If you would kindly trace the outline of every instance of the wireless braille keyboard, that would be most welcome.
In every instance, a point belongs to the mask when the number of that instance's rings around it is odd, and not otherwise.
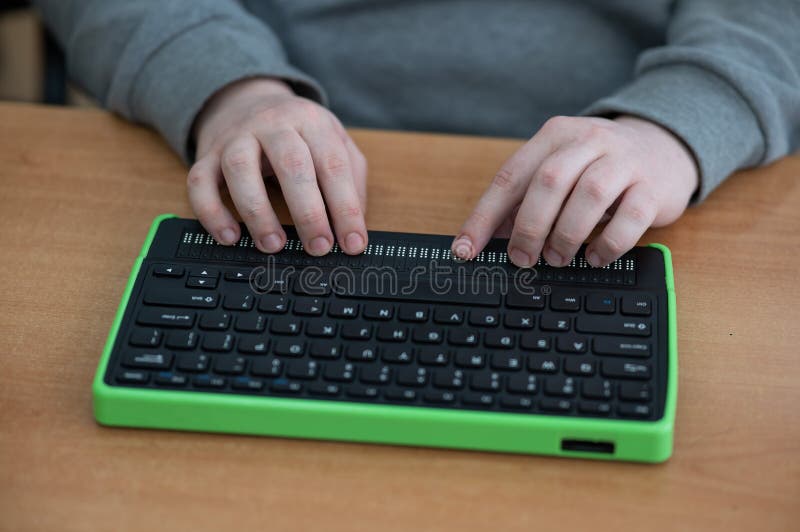
[[[137,259],[115,319],[94,382],[95,417],[101,424],[343,440],[654,462],[667,460],[671,453],[677,389],[675,302],[669,249],[660,245],[636,248],[606,268],[592,268],[580,257],[564,268],[552,268],[541,262],[531,269],[518,269],[507,261],[505,240],[494,240],[473,262],[458,261],[448,252],[452,237],[370,231],[370,245],[362,256],[346,256],[337,248],[321,259],[308,256],[290,226],[286,249],[271,256],[258,251],[245,231],[237,246],[218,246],[196,220],[158,216]]]

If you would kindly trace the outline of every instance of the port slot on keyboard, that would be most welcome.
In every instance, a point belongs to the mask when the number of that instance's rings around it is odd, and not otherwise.
[[[608,454],[614,454],[615,445],[613,442],[605,441],[596,441],[572,439],[561,439],[561,450],[564,451],[601,453]]]

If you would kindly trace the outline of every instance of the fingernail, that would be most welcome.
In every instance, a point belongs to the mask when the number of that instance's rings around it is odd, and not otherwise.
[[[517,248],[511,248],[509,251],[509,255],[513,263],[519,267],[530,267],[533,263],[529,254]]]
[[[234,230],[230,228],[226,228],[222,230],[220,237],[221,237],[221,243],[226,245],[230,245],[236,243],[236,234]]]
[[[345,239],[346,246],[348,251],[354,253],[363,251],[365,244],[364,238],[360,234],[356,232],[350,232]]]
[[[564,259],[559,253],[549,247],[545,249],[543,254],[548,264],[552,266],[562,266],[564,263]]]
[[[601,267],[602,265],[601,259],[600,259],[599,255],[595,252],[590,252],[587,256],[587,260],[591,266],[596,267]]]
[[[276,253],[283,248],[283,242],[281,238],[278,234],[274,233],[270,233],[261,239],[262,246],[267,252],[272,253]]]
[[[330,241],[327,238],[319,236],[321,237],[316,237],[310,241],[308,248],[308,252],[313,255],[323,255],[329,251],[331,247]]]
[[[463,235],[456,238],[452,246],[452,251],[455,256],[460,259],[467,260],[471,259],[473,255],[473,247],[471,242],[469,238]]]

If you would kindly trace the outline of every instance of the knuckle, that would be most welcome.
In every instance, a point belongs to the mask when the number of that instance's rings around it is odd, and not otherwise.
[[[324,166],[328,175],[335,178],[342,177],[347,173],[349,166],[347,160],[336,153],[326,155],[325,159]]]
[[[562,172],[561,164],[546,161],[542,165],[537,173],[536,178],[539,187],[547,191],[553,191],[559,188]]]
[[[604,238],[604,244],[609,256],[605,258],[617,257],[622,255],[627,249],[624,244],[615,237],[607,235]]]
[[[572,248],[579,246],[584,241],[581,237],[570,231],[560,228],[556,228],[553,232],[552,237],[556,246],[563,245]]]
[[[638,225],[643,225],[649,223],[650,219],[651,219],[652,207],[645,203],[638,203],[627,206],[622,213],[625,218]]]
[[[492,180],[492,185],[498,189],[504,191],[512,191],[517,188],[518,181],[511,170],[504,167],[497,171]]]
[[[604,202],[609,199],[611,191],[609,183],[601,177],[586,177],[581,182],[580,188],[583,195],[593,202],[600,203]]]
[[[541,241],[544,236],[540,228],[536,225],[530,222],[520,221],[518,220],[514,227],[514,235],[525,242],[536,241]]]
[[[299,150],[291,149],[284,152],[281,156],[281,166],[295,179],[299,181],[307,181],[306,171],[308,166],[307,160]]]
[[[326,213],[324,209],[312,208],[304,211],[299,214],[296,220],[297,223],[304,226],[313,226],[319,224],[327,219]]]
[[[485,227],[490,226],[492,221],[490,216],[486,214],[481,210],[475,209],[470,217],[473,226],[480,226]]]
[[[199,171],[196,165],[190,169],[187,175],[187,186],[191,188],[201,185],[205,178],[205,176],[200,169]]]
[[[210,223],[220,219],[224,216],[224,208],[222,204],[217,202],[210,203],[203,203],[194,205],[193,209],[198,218],[202,221]]]
[[[243,205],[240,213],[243,218],[250,220],[259,218],[265,214],[269,210],[269,205],[265,199],[259,199],[251,198]]]
[[[228,172],[232,172],[234,175],[238,175],[248,171],[251,167],[251,158],[249,153],[245,150],[241,148],[232,148],[224,151],[222,158],[222,165]]]
[[[350,203],[340,206],[336,207],[332,213],[335,217],[342,218],[356,218],[362,216],[362,211],[360,207],[357,203]]]
[[[549,118],[543,125],[542,128],[544,130],[561,130],[567,127],[571,127],[573,123],[573,117],[565,116],[561,115],[557,115]]]

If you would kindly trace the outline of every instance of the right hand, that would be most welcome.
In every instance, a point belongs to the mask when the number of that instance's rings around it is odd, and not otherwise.
[[[276,176],[305,250],[316,257],[331,251],[334,241],[327,213],[330,212],[337,241],[345,253],[360,254],[368,244],[364,215],[366,204],[366,160],[335,116],[325,108],[307,99],[296,96],[285,82],[264,77],[235,82],[216,93],[198,116],[194,130],[197,143],[197,160],[190,170],[187,181],[190,204],[201,223],[219,243],[226,245],[235,244],[240,237],[239,225],[221,200],[219,188],[225,182],[234,204],[260,250],[269,253],[280,251],[285,245],[286,235],[269,201],[263,179],[266,174]]]

